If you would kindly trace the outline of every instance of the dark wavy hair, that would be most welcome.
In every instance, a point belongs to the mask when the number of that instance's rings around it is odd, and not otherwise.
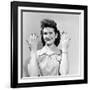
[[[58,46],[60,42],[61,37],[60,34],[59,30],[57,29],[57,25],[55,21],[53,20],[47,19],[43,19],[41,22],[41,39],[43,46],[45,46],[45,42],[43,36],[43,29],[47,27],[55,28],[54,29],[55,34],[57,34],[57,37],[54,42],[55,45]]]

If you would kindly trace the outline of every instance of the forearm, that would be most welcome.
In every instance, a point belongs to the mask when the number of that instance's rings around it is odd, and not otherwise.
[[[62,54],[62,58],[60,66],[60,71],[62,75],[66,75],[69,71],[69,67],[68,54],[68,49],[71,38],[70,37],[67,33],[63,33],[61,37],[61,42]]]
[[[27,65],[28,65],[30,58],[29,58],[25,60],[23,64],[23,77],[29,77]]]
[[[69,69],[69,67],[68,63],[69,65],[68,60],[68,54],[67,50],[62,50],[62,58],[60,66],[60,71],[61,75],[66,75],[68,73]]]
[[[30,61],[28,65],[28,71],[30,76],[38,76],[39,72],[39,70],[37,60],[37,56],[36,52],[31,51],[30,56],[31,57]]]

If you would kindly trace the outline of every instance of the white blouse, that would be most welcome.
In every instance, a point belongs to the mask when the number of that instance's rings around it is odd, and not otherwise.
[[[55,51],[52,51],[47,47],[46,46],[44,47],[40,50],[37,51],[37,58],[38,56],[37,63],[38,63],[40,76],[55,76],[60,75],[60,69],[61,57],[61,53],[59,49],[59,52]]]

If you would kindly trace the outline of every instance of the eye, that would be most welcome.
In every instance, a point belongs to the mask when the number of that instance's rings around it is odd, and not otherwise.
[[[47,32],[44,32],[43,35],[47,35]]]
[[[53,34],[53,32],[49,32],[49,34]]]

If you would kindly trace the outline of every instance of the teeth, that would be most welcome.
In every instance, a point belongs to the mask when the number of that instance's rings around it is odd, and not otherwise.
[[[52,39],[46,38],[47,42],[48,41]]]

